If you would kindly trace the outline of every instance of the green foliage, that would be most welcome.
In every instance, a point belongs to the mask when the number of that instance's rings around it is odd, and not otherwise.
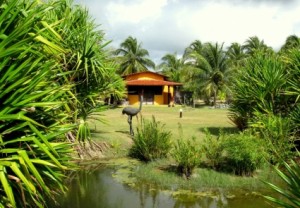
[[[152,116],[152,120],[147,120],[142,118],[137,128],[137,132],[133,139],[133,145],[130,150],[130,156],[137,158],[144,161],[151,161],[160,158],[166,157],[171,149],[171,132],[165,129],[165,125],[155,120],[155,116]]]
[[[285,184],[280,187],[273,184],[269,182],[266,182],[271,188],[273,190],[280,194],[283,198],[283,199],[276,197],[269,196],[265,196],[265,198],[272,202],[273,202],[281,207],[290,208],[296,208],[300,207],[300,188],[299,190],[300,184],[300,168],[299,164],[294,161],[291,161],[289,165],[286,161],[283,164],[283,168],[280,168],[276,167],[275,169],[277,173]]]
[[[224,137],[223,133],[220,133],[219,137],[213,137],[207,129],[205,129],[206,136],[205,137],[203,142],[202,147],[204,154],[206,157],[208,166],[212,167],[212,168],[217,170],[221,167],[223,160],[224,147],[223,147],[222,143],[223,135]]]
[[[184,75],[185,88],[191,91],[193,91],[194,95],[200,95],[204,97],[213,97],[214,99],[213,104],[216,105],[216,102],[219,91],[226,91],[227,86],[229,82],[229,77],[231,76],[231,72],[227,66],[226,55],[225,51],[223,49],[223,44],[219,45],[218,43],[214,44],[210,43],[206,43],[200,46],[198,42],[194,42],[186,51],[185,56],[186,60],[185,64],[187,65],[184,70],[182,74]]]
[[[300,133],[300,104],[297,104],[295,108],[290,112],[289,117],[291,120],[291,125],[292,125],[291,127],[293,132],[291,133],[294,133],[299,139]]]
[[[255,170],[261,166],[266,158],[263,142],[250,134],[248,132],[244,132],[244,133],[228,135],[222,139],[222,144],[224,148],[224,158],[226,169],[238,175],[244,175],[251,176]]]
[[[172,152],[172,156],[178,164],[178,171],[183,174],[186,178],[190,177],[195,167],[200,164],[201,158],[201,149],[199,144],[197,144],[195,137],[191,137],[193,138],[187,140],[181,139],[177,140],[177,142],[174,146],[174,148]]]
[[[11,0],[1,2],[0,9],[0,37],[0,55],[1,59],[0,68],[0,181],[0,207],[45,207],[45,197],[54,198],[56,194],[60,194],[66,190],[63,182],[65,171],[72,167],[70,162],[72,149],[70,144],[57,141],[64,139],[66,135],[76,127],[66,121],[69,115],[64,111],[64,99],[70,91],[70,85],[58,83],[56,77],[64,75],[57,60],[64,49],[56,43],[57,33],[44,21],[45,13],[49,9],[48,5],[35,1],[25,1]]]
[[[177,54],[176,53],[174,54],[167,54],[164,56],[163,56],[161,60],[163,61],[158,67],[162,70],[163,74],[167,76],[170,80],[177,82],[180,82],[181,80],[181,72],[184,66],[183,60],[177,58]]]
[[[233,96],[233,100],[230,106],[230,119],[241,129],[246,129],[249,119],[253,118],[255,112],[259,112],[267,114],[269,113],[278,114],[286,114],[289,108],[289,103],[283,92],[286,90],[286,81],[289,77],[279,56],[261,53],[256,53],[249,58],[244,67],[240,69],[236,75],[235,80],[232,84],[231,89]]]
[[[294,136],[291,134],[293,126],[291,120],[291,119],[278,116],[271,114],[267,115],[256,113],[254,120],[250,125],[256,134],[259,138],[265,140],[267,145],[267,150],[270,155],[270,159],[272,163],[277,163],[281,161],[285,161],[293,156],[292,150],[294,147]]]
[[[45,16],[50,23],[55,25],[60,37],[57,41],[65,50],[60,56],[60,62],[62,69],[65,73],[64,76],[57,77],[56,81],[62,84],[67,83],[72,86],[71,91],[66,99],[66,109],[69,113],[71,121],[78,124],[79,128],[77,132],[73,133],[77,135],[77,140],[85,141],[90,138],[90,134],[88,130],[88,123],[85,122],[91,115],[94,109],[99,107],[104,99],[111,96],[118,98],[122,97],[125,90],[125,85],[122,79],[116,72],[117,66],[109,59],[108,54],[105,49],[108,43],[104,39],[104,33],[98,30],[98,26],[94,22],[86,9],[78,5],[74,7],[73,2],[65,0],[62,1],[56,0],[51,1],[53,8]],[[79,138],[80,135],[84,137]]]
[[[119,73],[123,75],[127,75],[133,73],[145,71],[147,71],[149,67],[154,69],[155,67],[155,63],[147,57],[149,53],[146,49],[142,48],[142,44],[138,43],[137,39],[130,36],[120,44],[120,48],[115,51],[115,55],[117,55],[116,59],[117,61],[120,65]]]

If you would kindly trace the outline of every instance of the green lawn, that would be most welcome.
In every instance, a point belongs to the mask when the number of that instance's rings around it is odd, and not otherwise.
[[[181,124],[184,138],[196,137],[198,141],[201,141],[204,135],[203,128],[208,128],[213,135],[217,135],[220,129],[226,132],[235,132],[237,130],[227,117],[228,111],[227,109],[212,109],[206,106],[196,108],[176,106],[177,107],[159,106],[149,106],[143,106],[141,113],[141,116],[146,119],[151,119],[152,115],[155,116],[156,120],[164,124],[166,129],[172,132],[172,137],[174,140],[179,138],[179,129],[178,131],[179,124]],[[90,120],[93,140],[104,141],[113,146],[118,151],[127,149],[131,144],[131,139],[129,133],[129,125],[127,122],[127,116],[121,114],[123,107],[117,107],[119,108],[110,109],[103,112],[101,118],[105,120],[107,124],[94,120]],[[135,132],[136,130],[137,122],[137,118],[133,117],[133,126]],[[182,107],[183,113],[182,119],[179,116],[179,111]],[[131,107],[137,107],[136,105]]]
[[[168,158],[148,163],[143,163],[139,162],[133,166],[134,172],[129,164],[128,167],[133,175],[143,181],[150,181],[154,184],[159,184],[167,189],[177,184],[180,188],[190,190],[188,189],[214,188],[237,189],[257,190],[266,189],[265,184],[261,181],[276,181],[277,177],[267,165],[261,170],[257,171],[254,177],[245,177],[235,176],[231,174],[218,172],[208,169],[199,167],[195,169],[195,177],[187,182],[184,178],[180,177],[173,171],[168,171],[174,162]],[[179,119],[179,112],[180,106],[173,107],[163,106],[143,106],[141,115],[145,118],[150,120],[153,114],[157,121],[164,123],[166,130],[172,131],[172,137],[174,140],[179,138],[178,122],[182,125],[184,139],[194,136],[200,143],[204,137],[204,128],[208,128],[212,135],[217,136],[221,128],[225,132],[237,132],[237,130],[227,117],[228,109],[212,109],[206,106],[195,108],[187,107],[183,108],[183,117]],[[106,124],[94,120],[90,120],[92,130],[92,134],[94,141],[105,142],[109,144],[112,148],[105,152],[105,156],[109,158],[120,158],[122,164],[131,160],[127,156],[128,150],[132,143],[132,140],[129,134],[129,126],[127,122],[127,116],[121,114],[123,107],[119,107],[102,112],[101,118],[106,120]],[[134,129],[136,132],[137,119],[134,117],[133,122]]]

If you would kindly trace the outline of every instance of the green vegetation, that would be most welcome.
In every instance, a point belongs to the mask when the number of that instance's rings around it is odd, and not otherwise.
[[[146,49],[142,48],[142,44],[137,42],[137,39],[130,36],[125,40],[125,41],[120,44],[120,48],[114,51],[114,53],[116,56],[115,58],[117,62],[120,65],[118,73],[122,75],[127,75],[133,73],[141,72],[143,71],[147,71],[149,67],[154,69],[155,65],[153,61],[148,58],[149,54],[149,53]]]
[[[130,150],[130,156],[137,158],[144,161],[151,161],[156,159],[163,158],[167,156],[171,148],[171,132],[164,129],[165,125],[160,123],[159,121],[156,121],[154,115],[151,120],[147,120],[142,118],[137,128],[137,132],[133,139],[133,144]]]
[[[284,162],[283,166],[283,170],[279,169],[278,167],[276,168],[275,169],[277,173],[281,178],[285,185],[284,187],[280,187],[268,182],[267,183],[271,188],[280,194],[283,198],[283,199],[276,198],[269,196],[265,196],[265,198],[269,200],[282,207],[289,208],[295,208],[300,206],[300,194],[299,190],[300,180],[300,168],[299,164],[294,161],[291,161],[290,164],[285,162]]]
[[[230,174],[222,172],[218,172],[211,169],[203,168],[196,167],[192,175],[188,181],[183,177],[179,177],[177,171],[177,166],[171,165],[169,160],[158,160],[150,163],[146,163],[138,164],[131,175],[146,183],[150,183],[157,186],[159,188],[165,190],[178,190],[207,191],[211,191],[220,189],[224,189],[228,191],[229,194],[231,190],[242,190],[245,192],[255,192],[266,191],[268,187],[261,181],[267,181],[276,182],[277,178],[276,174],[270,169],[266,167],[261,169],[261,171],[254,176],[256,177],[243,177]]]
[[[0,109],[0,207],[44,207],[46,197],[53,198],[55,194],[67,190],[62,181],[65,172],[70,166],[70,154],[72,150],[71,146],[64,142],[57,142],[64,139],[66,134],[77,126],[64,121],[69,115],[63,110],[64,106],[63,98],[70,92],[70,86],[60,84],[54,81],[53,74],[64,75],[55,59],[63,49],[55,44],[56,34],[42,18],[49,7],[45,5],[40,5],[36,2],[22,2],[13,0],[6,3],[2,2],[0,9],[1,36],[0,45],[0,55],[1,59],[0,68],[1,73],[0,98],[1,102]]]
[[[37,1],[9,0],[0,2],[0,70],[1,74],[0,83],[0,207],[46,207],[46,199],[55,200],[55,196],[67,191],[63,181],[67,172],[75,167],[71,160],[76,159],[71,142],[77,144],[78,140],[84,140],[88,138],[89,128],[85,123],[87,118],[107,95],[121,96],[124,91],[124,84],[121,78],[115,73],[116,67],[107,58],[104,52],[103,34],[96,30],[86,10],[80,7],[74,7],[71,1]]]
[[[294,147],[295,138],[293,132],[292,122],[290,118],[286,118],[279,116],[272,115],[256,114],[255,119],[257,122],[250,123],[251,128],[252,128],[258,137],[265,141],[266,149],[269,153],[270,161],[273,164],[279,163],[282,161],[288,160],[296,155],[291,151]]]
[[[196,167],[200,164],[201,158],[201,150],[199,146],[196,142],[194,137],[191,139],[185,140],[181,139],[177,140],[177,142],[174,146],[172,153],[172,156],[177,163],[177,168],[179,173],[184,174],[182,175],[188,179],[191,177],[191,176],[195,167]]]
[[[215,170],[219,170],[221,167],[223,160],[224,147],[221,140],[222,140],[224,135],[222,131],[220,131],[220,135],[216,137],[217,136],[212,136],[212,135],[206,128],[205,131],[206,134],[203,141],[202,146],[203,152],[205,156],[205,164],[209,167]]]
[[[213,105],[215,106],[217,101],[217,97],[222,90],[226,90],[228,83],[229,79],[230,71],[226,63],[226,54],[223,48],[223,44],[219,45],[218,43],[215,44],[207,43],[202,46],[202,48],[200,51],[196,50],[192,50],[186,54],[186,64],[190,66],[186,68],[187,71],[185,76],[186,82],[192,84],[192,89],[195,94],[202,95],[207,100],[211,97],[213,97]]]
[[[264,142],[246,132],[245,133],[235,134],[226,136],[221,140],[225,155],[223,160],[225,164],[224,163],[222,169],[227,169],[227,171],[235,173],[233,174],[250,176],[266,162],[267,158],[266,150],[264,148]]]
[[[173,156],[167,158],[162,177],[179,180],[175,172],[179,171],[189,178],[197,174],[201,175],[192,187],[197,183],[215,187],[232,179],[238,183],[252,179],[215,172],[228,171],[240,175],[248,175],[255,176],[256,170],[263,165],[264,160],[273,164],[283,164],[287,172],[277,171],[291,189],[291,195],[277,187],[271,186],[299,206],[298,179],[298,166],[293,161],[290,165],[285,162],[296,156],[292,151],[297,145],[300,129],[299,123],[300,113],[300,63],[299,38],[295,35],[289,36],[279,52],[275,52],[256,36],[248,38],[243,46],[234,42],[226,51],[220,43],[202,43],[198,39],[188,46],[182,58],[169,54],[165,55],[160,66],[164,73],[173,79],[184,83],[183,93],[192,94],[194,107],[198,98],[202,98],[206,104],[211,104],[216,107],[218,100],[230,103],[229,117],[236,127],[229,124],[228,111],[224,109],[194,108],[179,106],[173,108],[150,106],[143,107],[143,118],[140,124],[133,123],[137,128],[136,136],[132,139],[128,136],[128,125],[119,108],[104,111],[104,100],[112,98],[116,100],[123,98],[125,91],[124,81],[119,75],[148,70],[147,66],[154,69],[154,63],[147,57],[148,53],[135,38],[129,36],[115,52],[114,58],[105,48],[109,44],[104,39],[104,35],[90,17],[88,11],[68,0],[39,1],[9,0],[1,1],[0,10],[0,163],[0,207],[44,207],[46,198],[52,198],[66,190],[63,181],[66,172],[74,167],[71,161],[74,157],[73,146],[76,146],[77,154],[83,159],[83,148],[79,145],[91,139],[91,133],[96,141],[106,142],[114,148],[109,156],[117,156],[130,154],[144,161],[152,161],[162,157]],[[141,165],[145,168],[152,167],[152,171],[161,173],[160,164],[155,162]],[[105,127],[101,115],[105,115],[110,124]],[[183,117],[179,119],[179,108],[183,108]],[[178,130],[178,122],[182,127],[182,136]],[[173,160],[179,168],[173,171]],[[236,134],[237,128],[243,132]],[[149,122],[143,119],[152,118]]]

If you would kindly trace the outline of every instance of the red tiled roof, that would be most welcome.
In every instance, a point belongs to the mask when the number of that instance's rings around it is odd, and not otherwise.
[[[156,74],[163,77],[167,77],[167,76],[160,73],[149,71],[144,71],[142,72],[138,72],[126,75],[121,76],[124,77],[126,77],[139,74],[143,74],[147,73]]]
[[[157,80],[129,80],[131,81],[126,81],[126,85],[129,86],[166,86],[164,85],[173,86],[178,86],[183,84],[181,83],[173,82],[169,81]]]

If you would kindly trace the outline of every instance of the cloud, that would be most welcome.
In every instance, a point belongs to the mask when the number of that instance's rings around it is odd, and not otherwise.
[[[138,41],[143,43],[143,47],[149,51],[152,59],[158,60],[167,53],[175,53],[182,54],[185,48],[196,39],[202,42],[215,42],[224,43],[226,47],[233,42],[238,42],[242,44],[251,36],[257,36],[274,49],[278,49],[284,42],[288,36],[293,34],[300,35],[300,22],[299,18],[300,2],[296,0],[204,0],[202,1],[196,0],[113,0],[107,1],[85,0],[75,0],[86,5],[93,16],[107,35],[106,38],[112,40],[112,46],[117,48],[121,42],[129,36],[137,37]]]
[[[109,21],[109,23],[113,25],[116,23],[132,23],[136,24],[141,23],[141,22],[150,18],[153,20],[159,18],[161,15],[162,8],[167,4],[167,0],[139,0],[134,3],[128,4],[128,2],[125,3],[125,0],[122,4],[115,2],[110,2],[107,7],[107,8],[110,12],[108,17]]]

